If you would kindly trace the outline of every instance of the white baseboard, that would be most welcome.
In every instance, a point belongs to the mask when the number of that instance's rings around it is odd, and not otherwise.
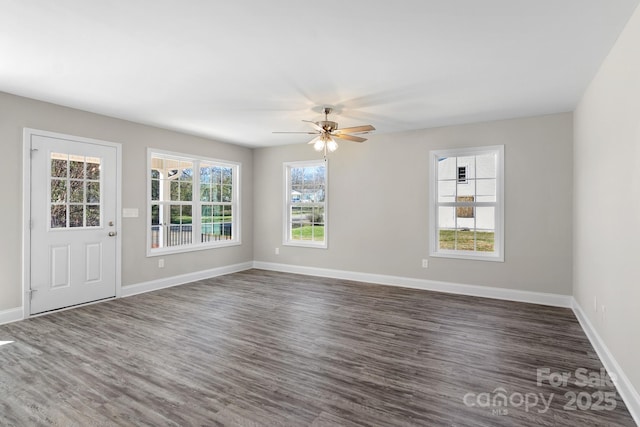
[[[254,261],[253,267],[259,269],[325,277],[410,288],[449,293],[529,303],[568,308],[572,308],[572,296],[564,295],[481,286],[403,277],[338,270]]]
[[[24,318],[23,308],[21,307],[5,310],[0,311],[0,325],[13,322],[20,320]]]
[[[149,281],[127,286],[123,286],[121,296],[126,297],[170,287],[219,276],[242,271],[252,268],[253,262],[248,262],[231,265],[175,276]]]
[[[614,383],[623,400],[637,425],[640,425],[640,395],[622,369],[586,315],[584,311],[575,298],[572,298],[572,308],[578,320],[604,366],[609,373],[615,375]]]

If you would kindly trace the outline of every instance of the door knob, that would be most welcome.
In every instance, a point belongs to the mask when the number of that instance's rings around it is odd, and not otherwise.
[[[113,237],[117,235],[117,232],[114,232],[112,231],[108,233],[108,236]]]

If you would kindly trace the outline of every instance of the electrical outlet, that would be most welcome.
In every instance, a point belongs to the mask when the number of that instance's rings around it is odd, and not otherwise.
[[[165,266],[165,264],[164,259],[159,259],[158,262],[158,267],[160,268],[164,268]]]
[[[422,268],[428,268],[428,259],[422,259]]]
[[[279,247],[276,247],[275,250],[275,255],[279,255]]]

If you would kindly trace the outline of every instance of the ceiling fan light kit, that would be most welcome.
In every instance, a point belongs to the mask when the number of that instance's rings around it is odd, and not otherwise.
[[[291,133],[314,134],[318,135],[307,144],[313,145],[314,149],[319,152],[323,151],[326,159],[327,151],[332,152],[338,149],[338,144],[334,138],[342,139],[360,143],[366,141],[366,139],[352,134],[366,134],[376,129],[371,125],[366,125],[339,129],[337,122],[328,120],[328,114],[332,113],[332,108],[328,107],[324,107],[323,111],[325,115],[325,120],[316,122],[305,120],[302,121],[311,124],[315,131],[307,132],[273,132],[276,133]]]

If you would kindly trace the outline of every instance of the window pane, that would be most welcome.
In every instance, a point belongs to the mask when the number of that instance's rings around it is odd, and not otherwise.
[[[475,156],[462,156],[457,158],[457,167],[464,167],[466,174],[466,179],[476,179],[475,166]]]
[[[439,181],[442,180],[455,180],[457,171],[456,166],[456,157],[444,157],[438,159],[438,172],[437,176]]]
[[[230,168],[222,168],[222,184],[228,185],[232,184],[232,169]]]
[[[158,205],[152,205],[151,208],[151,221],[152,225],[159,225],[160,223],[160,206]]]
[[[179,181],[173,180],[171,181],[170,182],[170,200],[172,201],[176,201],[180,200],[180,185]]]
[[[92,180],[100,180],[100,159],[92,158],[86,158],[87,163],[86,166],[87,170],[86,171],[86,175],[87,179]]]
[[[303,221],[301,224],[300,230],[301,234],[301,239],[304,240],[312,240],[313,233],[312,224],[311,222],[307,221]]]
[[[211,200],[214,202],[218,202],[222,201],[222,186],[220,185],[214,185],[212,189]]]
[[[456,181],[452,180],[450,181],[438,181],[437,186],[438,184],[438,202],[455,202]]]
[[[313,224],[313,240],[316,241],[324,241],[324,224]]]
[[[474,218],[474,206],[458,206],[456,209],[456,215],[458,219],[463,218]],[[474,196],[459,196],[455,198],[457,202],[465,203],[469,203],[474,202]]]
[[[304,168],[303,173],[304,186],[308,188],[314,186],[315,182],[316,172],[316,168]]]
[[[440,229],[438,237],[439,241],[438,245],[439,249],[450,250],[455,250],[455,229]]]
[[[160,181],[155,179],[151,181],[151,199],[155,201],[160,200]]]
[[[212,183],[220,185],[222,182],[222,168],[220,167],[214,167],[212,170]]]
[[[465,183],[456,182],[456,188],[457,196],[475,196],[476,186],[476,181],[473,179],[468,179]]]
[[[314,207],[316,208],[312,208],[311,212],[308,214],[306,219],[311,222],[318,223],[324,223],[324,208],[322,207]]]
[[[66,217],[66,205],[51,205],[51,228],[64,228],[67,226]]]
[[[316,174],[315,185],[317,188],[324,187],[325,183],[325,177],[326,167],[324,166],[318,166],[316,169]]]
[[[193,196],[192,192],[193,186],[191,182],[180,182],[180,196],[179,200],[182,201],[191,201],[193,200]]]
[[[476,207],[476,229],[484,231],[495,231],[495,207]]]
[[[221,235],[227,240],[232,238],[232,222],[226,222],[222,224],[222,230]],[[228,217],[230,221],[232,217]]]
[[[67,198],[66,180],[52,179],[51,182],[51,202],[55,202],[60,203],[66,202]]]
[[[69,227],[84,227],[84,205],[70,205],[69,220]]]
[[[302,207],[298,206],[292,206],[291,209],[291,221],[294,222],[302,220]]]
[[[456,227],[455,207],[439,207],[438,214],[438,227],[442,229],[443,228],[448,228],[452,229]]]
[[[482,179],[477,181],[477,202],[495,202],[497,197],[497,188],[496,190],[497,183],[497,179]]]
[[[193,163],[191,162],[187,162],[181,161],[183,162],[180,162],[181,173],[179,179],[182,181],[188,181],[188,182],[192,181],[193,175]]]
[[[291,222],[291,239],[294,240],[302,240],[302,236],[301,234],[302,230],[301,228],[301,224],[297,222],[293,222],[292,224]]]
[[[291,168],[290,172],[291,182],[291,186],[295,189],[296,187],[301,188],[303,185],[303,168]]]
[[[180,224],[181,220],[181,206],[179,205],[171,205],[170,208],[170,223],[173,224]]]
[[[463,251],[475,251],[475,231],[472,229],[464,227],[466,228],[459,228],[455,230],[455,249]]]
[[[212,175],[211,167],[210,166],[205,164],[201,164],[200,171],[200,183],[203,184],[209,184],[211,183]]]
[[[100,183],[98,182],[87,182],[87,198],[86,202],[89,203],[99,203],[100,201]]]
[[[86,210],[86,227],[96,227],[100,226],[100,209],[99,205],[87,205]]]
[[[477,231],[477,251],[482,252],[495,252],[495,232],[491,231],[492,232],[486,231]]]
[[[84,169],[85,165],[83,158],[78,156],[71,156],[72,160],[70,163],[70,178],[75,179],[85,179],[85,173]]]
[[[205,184],[206,185],[201,185],[200,194],[200,200],[204,202],[210,202],[211,200],[211,189],[209,185]]]
[[[70,181],[70,202],[75,203],[80,203],[84,202],[84,181]]]
[[[494,152],[490,154],[485,154],[476,156],[477,178],[497,178],[497,156]]]
[[[183,205],[181,211],[182,212],[181,219],[181,223],[184,224],[191,224],[192,222],[192,206],[188,205]]]
[[[51,153],[51,177],[56,177],[67,178],[67,155],[59,153]]]
[[[231,202],[232,200],[232,186],[230,185],[223,185],[222,188],[222,202]]]

